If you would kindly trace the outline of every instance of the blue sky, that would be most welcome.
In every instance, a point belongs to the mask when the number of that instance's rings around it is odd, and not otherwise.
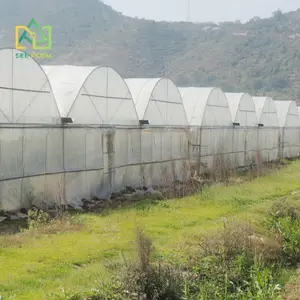
[[[300,8],[300,0],[205,0],[190,0],[191,14],[191,20],[195,22],[201,22],[212,21],[216,22],[227,21],[236,21],[234,20],[246,21],[254,16],[265,17],[270,17],[273,11],[280,9],[285,12]],[[187,0],[101,0],[105,3],[111,6],[116,10],[121,12],[126,15],[134,17],[143,17],[148,19],[174,21],[181,20],[186,20],[187,16]]]

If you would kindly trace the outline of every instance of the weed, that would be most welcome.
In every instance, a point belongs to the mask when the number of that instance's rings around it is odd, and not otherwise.
[[[284,262],[291,265],[295,265],[300,262],[300,207],[293,204],[285,200],[280,200],[274,203],[271,209],[267,223],[268,227],[275,235],[282,245]]]
[[[175,270],[172,266],[164,264],[155,264],[151,263],[151,256],[154,249],[150,238],[146,235],[142,229],[137,228],[136,235],[137,257],[138,255],[137,261],[126,266],[123,279],[124,287],[126,294],[129,299],[148,300],[181,300],[183,292],[183,282],[181,273]]]
[[[32,209],[28,211],[28,224],[30,229],[32,228],[36,228],[42,225],[44,225],[50,222],[51,218],[49,214],[48,213],[41,210],[36,209]]]

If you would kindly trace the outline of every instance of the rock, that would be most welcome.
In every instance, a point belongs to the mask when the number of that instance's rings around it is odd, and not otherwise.
[[[24,220],[28,218],[29,217],[25,214],[20,212],[18,214],[17,212],[17,217],[22,220]]]
[[[7,217],[1,216],[0,217],[0,222],[2,222],[7,219]]]

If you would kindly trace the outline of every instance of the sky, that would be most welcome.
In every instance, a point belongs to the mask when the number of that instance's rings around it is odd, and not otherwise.
[[[300,8],[300,0],[205,0],[207,1],[201,0],[101,0],[105,3],[111,6],[116,10],[121,12],[125,15],[130,16],[156,20],[177,21],[184,21],[187,19],[188,11],[188,1],[190,1],[190,20],[193,22],[205,22],[210,21],[217,22],[232,21],[239,20],[243,22],[247,21],[253,17],[258,16],[262,18],[266,18],[272,16],[272,12],[280,8],[284,12],[295,10]]]

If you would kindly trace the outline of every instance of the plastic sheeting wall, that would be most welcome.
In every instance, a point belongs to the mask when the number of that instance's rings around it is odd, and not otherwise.
[[[14,210],[34,204],[52,203],[61,204],[77,203],[80,199],[95,196],[105,196],[128,185],[139,186],[167,183],[175,179],[184,180],[188,174],[188,132],[184,129],[149,128],[142,130],[138,128],[112,128],[80,127],[71,126],[65,129],[56,127],[1,128],[0,159],[0,210]]]
[[[194,164],[200,163],[200,171],[208,171],[218,164],[218,160],[222,157],[222,163],[225,163],[229,167],[233,168],[246,166],[261,160],[260,154],[262,149],[258,143],[259,134],[262,134],[262,130],[266,130],[266,134],[268,133],[268,129],[236,127],[195,127],[191,129],[190,156]]]
[[[259,127],[258,138],[258,143],[260,151],[261,159],[264,161],[270,161],[278,159],[279,155],[279,143],[280,133],[278,116],[276,107],[275,103],[273,99],[268,97],[253,97],[258,121],[262,126]]]
[[[300,146],[299,133],[300,121],[299,119],[298,108],[295,101],[275,101],[275,103],[277,110],[280,129],[281,133],[280,134],[280,141],[281,145],[280,150],[280,155],[287,158],[290,157],[294,157],[299,156],[299,144]]]
[[[209,88],[190,87],[186,88],[179,88],[187,114],[189,123],[192,127],[191,132],[191,144],[192,144],[190,156],[195,164],[200,164],[200,172],[203,170],[211,169],[215,163],[215,159],[217,155],[221,155],[229,160],[229,164],[232,165],[233,157],[233,135],[232,120],[227,99],[221,89],[217,88]]]
[[[235,126],[234,135],[234,141],[233,151],[235,154],[235,164],[243,166],[249,164],[253,161],[253,157],[256,157],[258,149],[257,127],[258,125],[256,113],[254,103],[252,98],[249,94],[245,93],[225,93],[227,98],[232,118],[232,122],[240,124],[237,126]],[[247,150],[245,153],[245,148]]]
[[[244,139],[245,128],[239,127],[192,127],[188,129],[171,127],[150,127],[146,128],[132,127],[115,128],[111,127],[82,127],[74,125],[64,129],[56,126],[23,127],[1,127],[0,158],[0,210],[14,210],[34,204],[52,203],[61,204],[76,204],[80,199],[95,196],[107,197],[111,192],[119,190],[128,185],[133,186],[141,186],[164,185],[176,180],[186,180],[194,170],[202,172],[217,166],[220,158],[231,168],[248,165],[258,160],[258,151],[253,151],[252,145],[247,143],[248,139]],[[257,139],[264,128],[252,127],[252,133]],[[299,137],[299,127],[293,128]],[[240,151],[235,150],[235,144],[239,144]],[[242,136],[241,141],[235,138]],[[239,134],[240,129],[244,134]]]

